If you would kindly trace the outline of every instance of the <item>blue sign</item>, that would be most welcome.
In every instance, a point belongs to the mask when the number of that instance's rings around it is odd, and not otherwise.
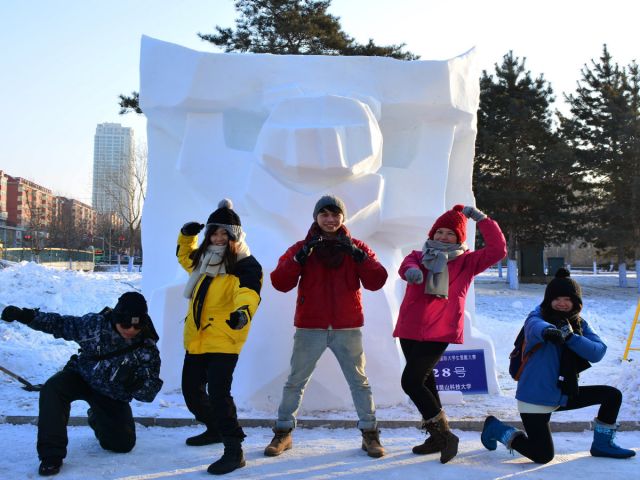
[[[445,351],[440,360],[433,371],[435,377],[437,390],[440,391],[460,391],[464,394],[471,394],[488,393],[484,352],[481,348],[477,350],[465,350]]]

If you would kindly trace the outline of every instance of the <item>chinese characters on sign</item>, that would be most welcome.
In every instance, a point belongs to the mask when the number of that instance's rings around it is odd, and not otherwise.
[[[488,393],[485,362],[484,355],[484,350],[460,350],[445,352],[434,369],[434,374],[438,391],[460,391],[464,394],[469,394]]]

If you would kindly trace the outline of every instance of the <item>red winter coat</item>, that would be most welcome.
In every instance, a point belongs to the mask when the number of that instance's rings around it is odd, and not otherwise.
[[[379,263],[373,251],[362,241],[352,238],[354,245],[363,250],[368,256],[362,263],[357,264],[350,255],[345,255],[341,265],[334,269],[325,267],[313,252],[302,266],[294,260],[294,256],[302,247],[305,241],[300,241],[293,245],[280,257],[277,267],[271,274],[271,281],[275,289],[286,292],[298,286],[294,325],[299,328],[322,329],[332,328],[336,329],[357,328],[363,326],[364,320],[360,286],[373,291],[382,288],[388,276],[386,269]]]
[[[459,344],[463,343],[464,313],[466,296],[473,277],[499,261],[506,255],[506,244],[505,239],[497,223],[489,218],[476,223],[485,241],[485,247],[475,251],[468,251],[448,263],[449,283],[448,299],[425,293],[425,283],[427,276],[427,270],[422,263],[422,251],[413,251],[403,260],[398,273],[405,280],[405,272],[410,268],[420,268],[423,274],[424,280],[422,284],[408,284],[406,290],[393,336],[396,337],[421,341],[433,341]]]

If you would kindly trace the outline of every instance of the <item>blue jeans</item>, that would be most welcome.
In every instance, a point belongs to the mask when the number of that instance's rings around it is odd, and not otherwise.
[[[365,371],[365,358],[362,342],[362,334],[360,329],[335,330],[296,329],[291,360],[291,371],[283,390],[283,395],[278,411],[278,419],[275,427],[279,430],[286,430],[296,428],[296,416],[302,401],[304,390],[323,352],[328,348],[333,352],[340,366],[351,391],[352,397],[359,420],[358,428],[364,430],[371,430],[377,428],[375,413],[375,407],[371,390]]]

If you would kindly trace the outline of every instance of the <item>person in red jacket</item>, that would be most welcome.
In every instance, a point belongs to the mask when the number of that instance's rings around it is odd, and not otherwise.
[[[433,369],[450,343],[463,344],[464,313],[466,296],[474,277],[503,258],[507,252],[505,239],[497,223],[475,208],[468,206],[456,205],[436,220],[421,251],[412,251],[404,260],[399,269],[399,276],[408,283],[393,336],[398,337],[406,362],[401,381],[402,388],[422,414],[423,426],[430,435],[424,443],[413,448],[413,453],[420,454],[440,453],[440,462],[445,463],[457,455],[458,439],[450,430],[437,390]],[[465,243],[467,218],[475,219],[485,242],[485,247],[475,251],[469,251]]]
[[[352,237],[345,225],[346,209],[342,200],[332,195],[324,195],[315,205],[312,224],[305,239],[294,244],[280,257],[277,267],[271,274],[271,280],[275,289],[286,292],[298,287],[294,324],[296,328],[289,376],[284,388],[274,429],[274,437],[263,453],[267,456],[277,456],[292,447],[292,431],[296,425],[296,415],[301,404],[304,390],[320,357],[327,348],[333,352],[349,385],[359,420],[358,427],[362,432],[362,448],[372,457],[384,456],[384,449],[380,443],[372,392],[364,369],[365,363],[361,331],[364,321],[360,287],[374,291],[382,288],[387,278],[387,271],[378,261],[373,251],[363,242]]]

